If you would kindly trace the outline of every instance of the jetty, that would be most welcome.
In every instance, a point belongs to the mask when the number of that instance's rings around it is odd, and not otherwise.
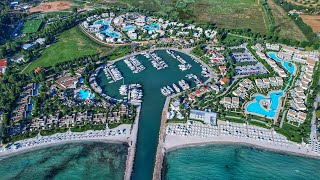
[[[135,120],[131,128],[130,132],[130,136],[128,139],[128,145],[129,145],[127,158],[126,161],[126,168],[124,178],[126,180],[130,180],[133,169],[134,160],[135,156],[136,146],[138,132],[139,122],[141,107],[141,103],[140,103],[137,108],[137,112]]]

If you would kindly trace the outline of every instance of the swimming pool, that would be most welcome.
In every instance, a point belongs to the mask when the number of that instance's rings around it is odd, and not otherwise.
[[[295,64],[283,60],[277,57],[275,52],[268,52],[267,55],[271,58],[277,62],[281,62],[282,65],[290,74],[287,84],[283,90],[279,91],[275,91],[271,93],[268,94],[268,98],[260,94],[255,95],[255,100],[247,105],[246,110],[249,113],[251,113],[267,117],[268,118],[274,118],[277,112],[279,105],[280,98],[284,95],[284,93],[289,86],[294,74],[295,70]],[[271,103],[269,109],[265,109],[260,103],[260,101],[266,99],[270,99]]]
[[[116,38],[120,38],[121,36],[121,34],[115,31],[109,32],[111,31],[107,31],[109,30],[107,29],[104,30],[100,32],[103,33],[110,37]]]
[[[112,22],[111,21],[107,21],[102,19],[100,20],[98,20],[93,23],[95,24],[108,25]]]
[[[295,66],[294,64],[290,62],[284,61],[282,59],[278,58],[275,52],[269,52],[267,53],[269,57],[277,62],[281,62],[282,66],[291,74],[293,74],[295,71]]]
[[[81,89],[79,92],[79,98],[82,99],[93,99],[94,98],[94,94],[90,93],[89,90],[85,90]]]
[[[129,31],[136,28],[136,26],[131,25],[129,26],[125,26],[123,29],[123,31]]]
[[[284,94],[284,92],[282,91],[275,91],[271,93],[266,97],[264,96],[259,94],[255,95],[255,101],[248,104],[247,108],[247,112],[265,116],[268,118],[274,118],[276,114],[278,107],[279,107],[280,99]],[[261,106],[260,101],[265,99],[270,100],[271,103],[269,109],[265,109],[265,108]]]
[[[153,23],[149,25],[145,25],[144,28],[146,30],[151,31],[156,30],[160,28],[160,25],[156,23]]]

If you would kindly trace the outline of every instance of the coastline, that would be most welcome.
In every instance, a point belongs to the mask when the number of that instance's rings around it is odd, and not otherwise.
[[[164,147],[165,155],[170,152],[181,148],[185,148],[199,146],[207,146],[217,144],[234,144],[247,146],[269,151],[275,152],[288,155],[292,155],[311,158],[320,159],[320,155],[313,152],[308,149],[309,148],[302,147],[295,143],[290,144],[290,146],[277,146],[270,143],[265,143],[258,141],[251,141],[247,139],[230,137],[231,136],[205,138],[201,137],[189,137],[191,136],[186,137],[171,135],[166,135],[166,138]]]
[[[128,143],[122,139],[118,139],[100,138],[85,138],[87,139],[68,140],[59,141],[47,143],[39,144],[39,145],[22,148],[18,150],[12,151],[6,151],[0,152],[0,161],[6,158],[30,152],[51,147],[58,145],[69,144],[73,143],[92,142],[97,142],[115,144],[124,144],[128,146]]]

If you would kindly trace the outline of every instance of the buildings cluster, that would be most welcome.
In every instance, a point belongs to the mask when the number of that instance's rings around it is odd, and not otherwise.
[[[209,63],[210,62],[214,65],[220,65],[225,64],[225,57],[221,54],[216,51],[211,50],[209,51],[205,54],[205,57],[209,59]]]
[[[283,85],[283,79],[280,77],[268,77],[270,78],[256,79],[255,78],[255,83],[258,88],[261,89],[269,89],[271,87],[282,87]]]
[[[12,110],[11,119],[12,119],[14,124],[19,124],[23,119],[27,119],[31,117],[32,112],[33,108],[33,102],[32,97],[37,95],[38,93],[38,89],[41,86],[35,83],[30,83],[23,88],[23,92],[19,96],[17,104],[13,111]]]
[[[280,77],[288,77],[287,73],[280,67],[278,65],[274,60],[266,56],[264,52],[262,52],[262,49],[257,49],[256,52],[259,57],[267,62],[274,70]]]
[[[124,104],[120,105],[119,110],[111,110],[107,113],[95,113],[90,111],[78,112],[74,112],[68,115],[61,116],[59,113],[52,115],[42,116],[32,119],[30,123],[30,130],[32,131],[45,130],[55,128],[71,128],[77,126],[81,126],[87,124],[94,124],[99,125],[109,123],[107,124],[121,123],[122,118],[124,117],[133,116],[133,112],[129,111],[128,105],[122,105]]]
[[[304,94],[304,90],[300,87],[298,87],[294,88],[294,89],[290,91],[292,99],[292,100],[289,101],[291,106],[291,108],[292,108],[299,111],[303,111],[307,110],[307,108],[305,104],[305,100],[307,96]]]
[[[89,32],[93,34],[102,41],[105,41],[109,43],[123,43],[129,40],[135,41],[138,40],[142,41],[145,40],[152,40],[160,38],[173,37],[183,37],[187,36],[193,38],[192,42],[202,37],[213,39],[217,32],[211,29],[205,29],[196,26],[192,24],[186,24],[173,21],[166,20],[162,18],[157,18],[140,14],[139,13],[130,12],[115,17],[114,13],[103,13],[101,16],[95,15],[88,18],[81,25]]]
[[[296,82],[296,89],[295,87],[292,91],[291,89],[291,94],[292,100],[290,100],[290,102],[291,108],[299,111],[303,111],[307,110],[307,108],[305,104],[306,98],[305,92],[309,92],[310,89],[309,88],[312,82],[313,78],[314,70],[316,62],[316,60],[311,58],[310,58],[308,59],[307,59],[301,69],[302,69],[299,79]]]
[[[194,91],[188,94],[188,96],[189,100],[194,101],[196,97],[200,97],[207,92],[211,91],[210,90],[208,87],[204,86],[203,86],[199,88],[198,88]]]
[[[278,57],[286,61],[291,61],[299,63],[306,64],[308,60],[309,61],[312,60],[316,61],[317,60],[319,56],[319,52],[315,51],[304,51],[296,48],[283,45],[281,49],[277,54]]]
[[[240,107],[240,102],[239,97],[224,97],[220,100],[220,104],[223,104],[226,109],[236,109]]]
[[[305,119],[306,121],[307,115],[307,114],[303,112],[296,111],[291,109],[289,109],[287,114],[287,118],[288,122],[295,122],[299,124],[299,125],[303,123],[304,123]]]
[[[196,110],[192,109],[191,111],[190,109],[189,120],[194,120],[201,121],[206,124],[215,125],[217,125],[217,118],[218,114],[214,112],[208,111],[204,111]]]
[[[249,91],[253,88],[254,88],[254,86],[251,80],[247,79],[245,79],[238,84],[238,88],[235,90],[234,90],[232,94],[237,97],[242,97],[240,98],[244,99],[249,95],[248,92]]]

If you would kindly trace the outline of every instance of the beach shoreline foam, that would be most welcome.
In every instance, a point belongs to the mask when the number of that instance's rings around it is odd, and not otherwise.
[[[311,151],[307,148],[305,146],[294,143],[292,143],[288,146],[280,146],[282,145],[277,146],[271,143],[266,143],[258,141],[241,138],[237,138],[229,136],[225,136],[221,137],[222,136],[212,137],[194,137],[186,136],[166,135],[164,146],[164,151],[165,155],[170,152],[181,148],[185,148],[197,146],[207,146],[217,144],[236,144],[243,145],[260,149],[275,152],[289,155],[293,155],[312,158],[320,159],[319,154]]]

